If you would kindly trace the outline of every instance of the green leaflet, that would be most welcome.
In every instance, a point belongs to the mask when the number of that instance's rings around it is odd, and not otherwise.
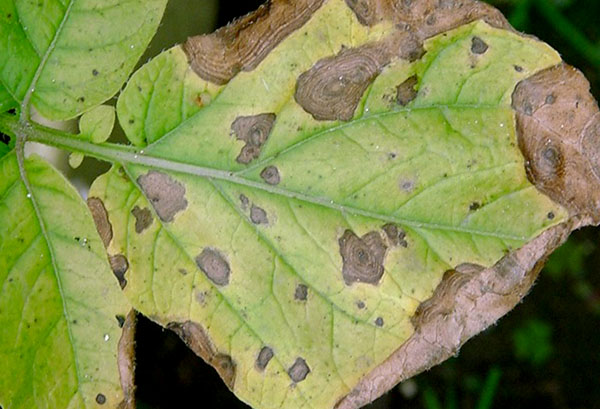
[[[51,119],[68,119],[104,101],[116,93],[144,51],[159,24],[167,0],[122,1],[114,0],[53,0],[41,2],[33,2],[25,0],[7,0],[0,3],[0,77],[0,82],[16,101],[21,102],[32,89],[31,102],[41,115]]]
[[[5,408],[17,409],[42,408],[96,408],[100,393],[111,408],[124,399],[117,363],[117,345],[121,336],[118,319],[124,318],[130,308],[123,296],[108,264],[104,250],[86,206],[77,193],[60,174],[39,158],[26,159],[25,167],[31,187],[30,198],[20,176],[15,153],[10,153],[0,160],[0,278],[0,371],[4,374],[0,379],[0,403]]]
[[[132,143],[145,148],[136,155],[121,153],[119,165],[96,181],[90,194],[102,199],[115,229],[108,251],[112,256],[124,255],[129,261],[125,294],[139,311],[188,338],[206,332],[209,341],[201,352],[215,366],[240,398],[257,408],[330,408],[351,390],[363,375],[376,367],[414,333],[411,318],[419,304],[430,297],[446,271],[466,262],[491,267],[506,253],[567,218],[567,212],[535,189],[528,181],[517,142],[511,96],[517,82],[561,61],[558,54],[542,43],[476,22],[426,41],[426,54],[414,63],[394,59],[364,94],[351,121],[317,121],[294,101],[296,80],[319,60],[337,54],[340,49],[357,47],[383,38],[391,28],[384,23],[367,29],[341,1],[328,1],[304,26],[290,35],[252,71],[240,73],[225,86],[208,91],[201,80],[192,81],[180,48],[171,49],[138,71],[119,100],[117,112]],[[363,246],[384,265],[384,273],[373,283],[355,281],[347,271],[366,254],[348,252]],[[241,158],[247,141],[240,137],[247,117],[258,120],[271,131],[257,158]],[[404,104],[397,104],[397,88],[412,78],[418,93]],[[471,51],[474,36],[488,44],[486,52],[475,57]],[[211,95],[210,103],[193,108],[193,100],[204,91]],[[173,107],[157,114],[160,106]]]

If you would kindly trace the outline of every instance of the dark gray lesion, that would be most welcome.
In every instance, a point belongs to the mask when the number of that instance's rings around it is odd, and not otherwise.
[[[317,120],[338,120],[347,121],[351,120],[364,93],[381,71],[391,60],[392,55],[387,44],[382,43],[355,48],[342,49],[337,55],[324,58],[315,63],[312,68],[300,75],[296,83],[295,100],[300,106]]]
[[[247,164],[259,157],[262,148],[266,142],[271,132],[277,116],[273,113],[265,113],[252,116],[243,116],[237,117],[231,125],[231,129],[237,140],[244,141],[245,145],[236,159],[238,163]]]
[[[483,40],[479,37],[475,36],[472,39],[471,52],[474,54],[481,55],[486,53],[489,48],[488,44]]]
[[[295,290],[294,296],[295,300],[301,301],[305,301],[307,300],[308,292],[308,288],[306,285],[302,284],[298,284]]]
[[[224,286],[228,284],[230,279],[231,271],[229,264],[225,258],[225,256],[215,249],[206,247],[195,259],[196,263],[199,269],[204,272],[207,277],[215,284],[219,286]]]
[[[257,369],[257,370],[262,371],[261,372],[265,370],[268,364],[274,356],[274,352],[273,349],[267,346],[264,346],[260,351],[257,357],[255,365]]]
[[[141,208],[136,205],[131,212],[135,219],[135,230],[137,234],[141,233],[145,230],[152,224],[153,220],[151,211],[147,208]]]
[[[138,177],[137,181],[145,196],[152,205],[161,221],[166,222],[172,222],[176,214],[186,209],[188,205],[187,199],[185,197],[186,190],[183,184],[175,180],[169,175],[162,172],[151,170],[146,174]]]
[[[253,224],[258,224],[256,225],[264,224],[266,224],[265,225],[269,223],[268,218],[266,211],[262,208],[258,206],[253,204],[251,207],[250,212],[250,218]]]
[[[370,232],[359,238],[355,233],[347,229],[339,240],[340,253],[343,261],[342,275],[345,282],[348,286],[354,283],[365,283],[375,285],[379,283],[384,273],[384,264],[387,247],[379,232]]]
[[[278,168],[275,166],[267,166],[261,171],[260,176],[265,182],[271,185],[277,185],[281,182],[281,177]]]
[[[298,357],[292,366],[288,370],[288,374],[294,383],[298,383],[304,380],[310,372],[310,368],[304,359],[300,357]]]
[[[384,231],[389,242],[393,246],[400,246],[406,248],[408,247],[408,243],[406,240],[406,232],[402,228],[397,225],[393,223],[388,223],[382,227],[383,232]]]
[[[115,276],[118,280],[122,290],[127,286],[127,281],[125,275],[129,268],[129,263],[126,257],[120,253],[116,255],[109,256],[109,263],[112,270]]]
[[[396,102],[401,106],[406,106],[416,98],[418,94],[417,86],[418,84],[418,78],[415,74],[407,79],[402,83],[396,87]]]
[[[110,224],[108,213],[105,207],[103,202],[100,198],[94,197],[89,197],[87,200],[87,204],[89,209],[91,213],[98,232],[103,243],[106,249],[108,247],[113,237],[113,231],[111,223]]]

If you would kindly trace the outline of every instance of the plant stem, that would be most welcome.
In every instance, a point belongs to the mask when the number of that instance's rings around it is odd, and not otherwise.
[[[501,371],[498,367],[494,367],[490,369],[490,370],[484,384],[479,401],[475,409],[490,409],[492,406],[495,394],[500,380],[501,375]]]
[[[509,21],[516,29],[521,31],[525,30],[526,26],[529,21],[529,11],[532,5],[532,0],[523,0],[517,4],[512,12],[509,17]]]
[[[546,0],[534,0],[536,8],[561,36],[581,55],[597,68],[600,68],[600,47],[596,47],[578,28],[562,15],[559,9],[554,5],[552,1]]]

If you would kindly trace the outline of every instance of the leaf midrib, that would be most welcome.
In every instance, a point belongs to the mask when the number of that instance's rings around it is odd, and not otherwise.
[[[27,133],[28,140],[43,143],[60,148],[80,152],[93,157],[111,162],[141,165],[146,167],[224,181],[277,195],[302,201],[331,209],[348,214],[357,215],[416,228],[422,228],[462,233],[508,240],[527,241],[526,237],[434,223],[420,220],[406,219],[370,211],[347,205],[342,205],[328,199],[316,197],[244,178],[233,172],[195,165],[170,159],[164,159],[145,154],[140,154],[135,148],[116,144],[106,144],[96,145],[38,125],[21,130]]]

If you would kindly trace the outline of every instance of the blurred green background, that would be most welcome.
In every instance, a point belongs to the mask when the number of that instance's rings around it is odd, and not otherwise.
[[[599,229],[589,228],[575,233],[566,244],[552,256],[533,290],[515,310],[491,328],[466,344],[457,356],[430,371],[400,385],[367,408],[485,409],[492,408],[600,408],[600,273]],[[140,317],[137,342],[138,409],[169,409],[182,407],[213,408],[248,408],[230,393],[215,372],[185,347],[178,337]],[[600,94],[600,0],[492,0],[487,1],[501,9],[517,29],[534,35],[550,44],[561,53],[566,62],[581,69],[590,81],[596,99]],[[160,29],[142,62],[174,44],[183,42],[187,36],[210,31],[258,7],[260,0],[233,1],[221,0],[171,0]]]

